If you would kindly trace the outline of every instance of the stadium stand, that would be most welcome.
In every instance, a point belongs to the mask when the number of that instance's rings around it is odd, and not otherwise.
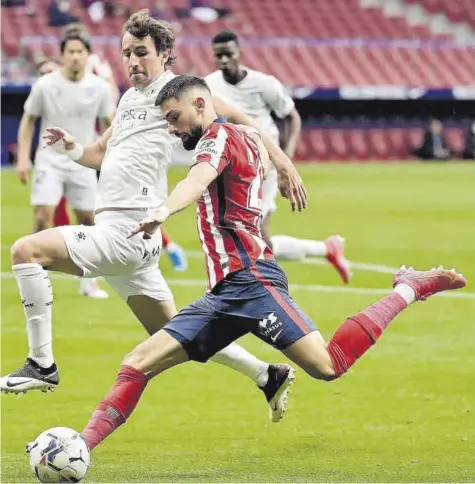
[[[232,14],[207,24],[191,17],[175,19],[181,26],[178,45],[178,62],[174,70],[179,73],[187,72],[192,65],[195,74],[204,75],[214,69],[209,38],[225,27],[234,30],[243,36],[244,63],[248,66],[274,75],[289,87],[308,89],[333,89],[350,92],[354,86],[386,87],[391,86],[405,86],[412,89],[448,89],[475,86],[475,48],[469,45],[457,44],[450,35],[435,35],[425,26],[413,26],[404,16],[386,17],[379,7],[362,7],[360,0],[214,0],[213,5],[230,9]],[[307,125],[298,148],[297,158],[310,160],[377,159],[405,159],[422,140],[424,120],[420,119],[418,125],[395,126],[390,124],[367,127],[352,125]],[[26,16],[22,8],[2,8],[2,51],[8,56],[26,55],[33,62],[45,56],[58,57],[57,37],[62,29],[48,26],[48,0],[36,0],[36,16]],[[108,60],[121,87],[129,87],[121,65],[119,38],[124,20],[122,16],[106,17],[99,23],[91,22],[86,9],[77,1],[71,1],[71,13],[86,25],[93,39],[94,52]],[[475,0],[403,0],[408,4],[418,3],[431,13],[443,13],[453,22],[464,20],[475,26]],[[448,142],[457,153],[462,144],[463,130],[460,126],[447,129]],[[169,0],[169,7],[185,9],[190,5],[188,0]],[[154,5],[153,0],[136,0],[133,10]]]

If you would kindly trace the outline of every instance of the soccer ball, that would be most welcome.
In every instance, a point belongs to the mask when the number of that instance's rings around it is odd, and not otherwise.
[[[90,452],[86,442],[78,432],[72,429],[65,427],[56,427],[45,431],[38,436],[33,442],[27,445],[27,450],[30,460],[30,465],[35,474],[41,482],[46,483],[73,482],[77,483],[85,477],[90,464]]]

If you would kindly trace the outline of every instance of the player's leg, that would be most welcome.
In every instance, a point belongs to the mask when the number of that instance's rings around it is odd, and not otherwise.
[[[13,245],[11,250],[12,262],[12,269],[18,285],[26,319],[29,350],[28,357],[24,366],[0,380],[0,390],[7,392],[24,392],[34,389],[45,391],[55,388],[59,382],[58,372],[54,360],[52,348],[52,313],[53,293],[50,279],[46,269],[77,275],[82,273],[79,267],[70,259],[64,238],[58,229],[49,229],[18,239]]]
[[[127,303],[149,334],[154,334],[173,318],[178,313],[170,290],[161,272],[158,268],[158,255],[156,259],[152,257],[148,263],[149,270],[141,270],[133,274],[125,276],[110,276],[106,278],[111,286]],[[279,365],[272,365],[257,358],[240,346],[233,343],[212,357],[212,361],[221,364],[237,371],[248,377],[262,389],[271,381],[271,386],[282,377]]]
[[[344,239],[338,235],[333,235],[322,241],[304,239],[300,239],[286,235],[276,235],[270,237],[272,245],[273,252],[276,258],[280,260],[300,260],[306,257],[325,257],[331,265],[333,265],[338,272],[344,283],[348,283],[351,277],[350,264],[346,258],[344,252]]]
[[[30,202],[34,209],[34,232],[38,232],[52,227],[53,223],[55,207],[57,206],[63,194],[64,173],[51,167],[43,167],[41,168],[36,168],[33,175],[31,189]]]
[[[206,358],[204,351],[208,351],[207,345],[203,343],[206,330],[211,323],[215,320],[215,308],[209,296],[205,296],[180,312],[169,325],[148,338],[125,357],[114,384],[106,396],[99,404],[82,433],[90,449],[94,448],[128,419],[135,408],[151,376],[155,376],[169,368],[184,362],[196,354],[203,361],[201,357]],[[223,347],[232,340],[227,339],[222,342]],[[216,351],[221,348],[216,347]]]
[[[34,207],[34,232],[39,232],[47,229],[52,227],[54,223],[55,206],[45,205],[38,205]]]
[[[173,267],[175,271],[181,272],[185,272],[188,267],[188,263],[187,258],[185,252],[182,247],[177,244],[173,241],[168,233],[162,228],[161,228],[163,244],[163,248],[166,252]]]
[[[18,283],[27,321],[27,329],[30,354],[24,367],[0,380],[0,390],[7,392],[20,392],[36,389],[45,390],[54,388],[58,383],[57,373],[53,382],[46,377],[51,374],[51,368],[56,369],[52,353],[52,337],[51,322],[52,296],[51,283],[45,268],[78,276],[95,276],[113,271],[128,271],[130,264],[141,262],[143,254],[132,245],[126,242],[125,237],[117,227],[107,222],[115,217],[109,214],[101,215],[105,222],[101,225],[89,226],[65,226],[47,230],[19,239],[12,247],[13,271]]]
[[[54,226],[58,226],[69,225],[70,221],[67,209],[67,199],[63,196],[58,204],[55,209],[54,217],[53,222]]]
[[[430,296],[439,292],[461,288],[466,285],[465,279],[453,271],[448,271],[441,268],[428,271],[417,271],[403,267],[394,277],[394,288],[393,292],[359,313],[345,320],[327,344],[320,336],[314,333],[305,336],[284,349],[284,354],[300,366],[311,376],[317,379],[328,381],[336,379],[346,373],[367,350],[377,341],[391,321],[401,312],[417,300],[425,300]]]
[[[82,168],[71,173],[65,183],[65,191],[71,207],[74,211],[78,225],[90,226],[94,225],[94,214],[93,212],[96,194],[97,178],[96,172],[87,168]],[[79,291],[80,295],[86,296],[95,299],[107,299],[109,296],[107,292],[100,288],[97,278],[82,278],[78,281],[80,286]]]

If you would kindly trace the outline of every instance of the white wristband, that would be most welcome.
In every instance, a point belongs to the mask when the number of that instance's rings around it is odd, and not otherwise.
[[[66,153],[70,159],[71,158],[73,161],[77,161],[83,156],[84,152],[84,148],[80,143],[76,142],[75,147],[71,150],[67,150]]]
[[[162,205],[157,209],[157,213],[161,214],[166,220],[169,217],[170,213],[170,211],[166,206]]]

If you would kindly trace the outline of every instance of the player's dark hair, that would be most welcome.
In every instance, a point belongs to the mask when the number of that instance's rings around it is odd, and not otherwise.
[[[173,53],[173,50],[175,42],[175,32],[172,26],[167,22],[155,19],[149,15],[149,9],[143,9],[130,16],[124,26],[124,33],[127,32],[137,38],[142,39],[149,36],[153,39],[157,53],[158,54],[168,51],[169,57],[165,65],[167,68],[176,62],[176,57]]]
[[[210,90],[204,79],[200,77],[189,75],[180,75],[175,77],[164,86],[160,91],[155,102],[156,107],[162,105],[166,101],[170,99],[174,99],[178,100],[182,94],[194,88],[200,88],[209,92],[210,94]]]
[[[222,30],[212,38],[212,44],[223,43],[230,42],[228,41],[232,41],[237,42],[235,43],[239,45],[239,39],[236,33],[230,30]]]
[[[62,55],[65,49],[68,42],[73,40],[77,40],[81,42],[89,53],[91,52],[91,45],[88,36],[78,31],[72,31],[64,35],[61,41],[60,46],[60,51]]]
[[[79,35],[77,34],[84,36],[85,38],[89,38],[89,33],[86,27],[82,24],[78,22],[73,23],[69,24],[64,28],[63,32],[63,36],[72,35]]]

